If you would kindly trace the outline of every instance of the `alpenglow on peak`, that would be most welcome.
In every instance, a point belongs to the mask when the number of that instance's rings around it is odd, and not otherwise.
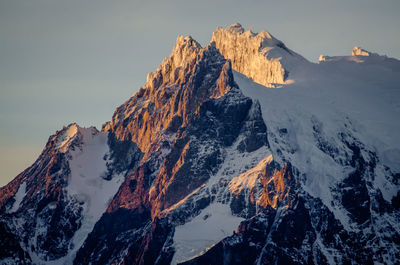
[[[100,131],[94,127],[84,128],[72,123],[51,135],[38,159],[0,190],[0,264],[84,265],[121,264],[189,265],[296,264],[399,264],[400,173],[400,106],[400,60],[355,48],[353,56],[321,56],[320,63],[312,63],[295,53],[266,31],[255,33],[236,23],[224,29],[218,28],[209,44],[203,47],[189,36],[179,36],[171,52],[148,77],[146,83],[131,97],[116,109],[110,121],[105,123]]]
[[[301,62],[307,61],[301,56],[287,48],[283,42],[272,36],[269,32],[264,30],[256,34],[250,30],[245,30],[239,23],[235,23],[225,29],[219,27],[213,34],[211,42],[215,42],[217,48],[224,57],[231,60],[233,69],[253,79],[253,81],[268,87],[276,87],[288,83],[290,72]]]

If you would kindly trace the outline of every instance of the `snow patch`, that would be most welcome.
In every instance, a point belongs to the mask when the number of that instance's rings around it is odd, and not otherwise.
[[[226,237],[232,235],[233,232],[244,219],[232,215],[229,205],[218,203],[213,203],[203,210],[200,215],[196,216],[193,220],[183,225],[176,227],[173,240],[174,242],[175,253],[171,264],[176,264],[188,260],[201,254]]]
[[[395,148],[391,148],[382,152],[382,162],[386,165],[390,167],[395,173],[399,173],[400,171],[400,149]]]
[[[80,248],[87,236],[92,230],[95,224],[100,218],[107,208],[109,203],[117,191],[123,180],[123,175],[115,176],[110,180],[105,180],[103,177],[107,169],[104,157],[109,151],[109,147],[107,143],[108,133],[102,132],[93,133],[93,129],[80,130],[83,138],[82,141],[83,142],[82,151],[78,149],[71,151],[72,158],[69,163],[71,171],[70,177],[66,191],[69,196],[79,202],[83,208],[83,215],[80,229],[76,231],[72,241],[73,247],[69,255],[72,259],[75,255],[77,250]]]
[[[251,169],[233,178],[229,184],[229,190],[234,193],[236,194],[240,193],[243,189],[248,189],[250,190],[254,188],[256,184],[256,182],[259,177],[264,171],[267,165],[273,161],[273,156],[269,155],[258,164],[258,165]]]
[[[15,195],[15,201],[12,208],[9,211],[9,213],[13,213],[17,211],[19,208],[22,201],[26,194],[26,182],[24,182],[19,186],[18,190]]]
[[[88,128],[81,128],[73,125],[64,133],[62,142],[60,142],[60,147],[67,151],[70,158],[69,162],[70,174],[67,187],[65,189],[66,194],[75,209],[82,207],[81,227],[75,233],[71,241],[70,250],[67,255],[57,260],[49,261],[43,261],[36,254],[31,255],[37,264],[53,265],[60,264],[72,264],[77,252],[84,242],[87,236],[93,229],[95,224],[106,210],[110,202],[123,181],[123,175],[114,176],[110,181],[103,178],[107,170],[107,160],[104,160],[105,155],[109,152],[109,147],[107,143],[108,136],[108,132],[99,132],[94,127]],[[78,136],[80,139],[79,148],[67,149],[71,141]]]
[[[399,189],[397,186],[387,179],[386,175],[387,173],[382,166],[378,166],[375,171],[376,176],[373,183],[375,188],[379,189],[381,192],[383,197],[386,201],[391,202],[392,198],[398,193]]]

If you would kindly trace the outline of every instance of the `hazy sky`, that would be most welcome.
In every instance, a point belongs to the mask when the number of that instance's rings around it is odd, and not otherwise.
[[[0,186],[5,184],[33,162],[42,150],[49,136],[64,125],[75,122],[82,126],[100,125],[111,118],[115,108],[126,100],[144,84],[147,73],[155,70],[164,57],[168,56],[178,35],[190,35],[204,45],[208,43],[214,30],[219,26],[225,27],[235,22],[241,23],[244,27],[258,31],[265,29],[289,47],[312,61],[316,61],[320,54],[333,55],[349,55],[353,46],[358,45],[368,50],[400,59],[400,0],[348,0],[324,1],[320,0],[268,1],[255,0],[251,1],[224,1],[212,0],[190,1],[129,1],[41,0],[37,1],[0,0]]]

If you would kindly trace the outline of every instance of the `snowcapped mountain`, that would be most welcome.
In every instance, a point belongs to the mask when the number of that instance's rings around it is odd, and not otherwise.
[[[400,259],[400,121],[400,61],[355,47],[351,56],[321,56],[318,63],[309,62],[266,31],[254,33],[236,23],[225,29],[219,28],[213,34],[210,44],[203,47],[190,37],[179,37],[170,56],[164,59],[156,71],[148,74],[146,84],[133,96],[116,109],[111,121],[104,124],[101,131],[72,124],[50,137],[43,151],[35,163],[0,190],[0,264],[343,264],[397,264]]]

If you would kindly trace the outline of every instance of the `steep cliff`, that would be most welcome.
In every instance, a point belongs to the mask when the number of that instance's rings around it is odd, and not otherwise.
[[[400,217],[400,183],[399,108],[400,92],[398,88],[400,64],[398,60],[356,49],[352,56],[326,57],[317,64],[310,63],[265,31],[257,34],[245,30],[237,23],[225,29],[217,29],[210,44],[203,47],[190,37],[178,37],[172,52],[147,79],[146,83],[137,93],[116,109],[111,121],[104,124],[102,131],[71,124],[50,137],[43,151],[35,163],[0,190],[0,264],[307,264],[395,264],[400,258],[400,229],[398,221]]]
[[[305,63],[306,59],[287,48],[283,42],[273,37],[270,33],[265,30],[259,33],[254,33],[250,30],[245,31],[240,24],[237,23],[230,26],[225,29],[219,28],[212,34],[212,39],[218,49],[224,57],[231,60],[233,69],[251,78],[255,82],[268,87],[275,87],[283,84],[290,83],[290,73],[296,68],[298,64]]]
[[[254,165],[258,161],[253,152],[259,150],[257,156],[268,155],[266,127],[262,119],[259,105],[243,95],[234,81],[230,62],[221,55],[213,43],[204,48],[189,37],[178,37],[177,42],[170,56],[165,59],[154,73],[150,73],[145,85],[137,94],[116,110],[112,121],[104,126],[104,130],[110,132],[116,139],[133,141],[138,145],[144,155],[139,166],[127,177],[109,206],[106,214],[100,221],[77,256],[76,263],[101,263],[106,257],[121,261],[142,264],[155,262],[158,255],[168,238],[172,239],[175,225],[187,222],[210,204],[218,201],[215,195],[211,196],[211,189],[226,190],[220,187],[221,169],[225,167],[225,177],[230,177]],[[110,222],[119,223],[126,215],[134,217],[140,214],[142,222],[134,222],[123,229],[125,236],[115,232],[113,239],[100,240],[105,224]],[[235,170],[228,174],[226,161],[240,155],[251,158]],[[125,243],[113,249],[114,253],[111,258],[107,246],[111,240],[120,240]],[[170,248],[163,257],[167,260],[172,258],[174,248]],[[96,258],[89,255],[97,249],[106,249],[106,252],[97,252]],[[223,206],[228,210],[227,215],[231,216],[228,203],[224,202]],[[228,230],[233,230],[240,219],[236,220]],[[140,234],[134,239],[128,236],[131,233]],[[154,239],[157,230],[162,239]],[[213,242],[222,239],[225,234],[220,235]],[[123,253],[129,253],[125,258]]]

